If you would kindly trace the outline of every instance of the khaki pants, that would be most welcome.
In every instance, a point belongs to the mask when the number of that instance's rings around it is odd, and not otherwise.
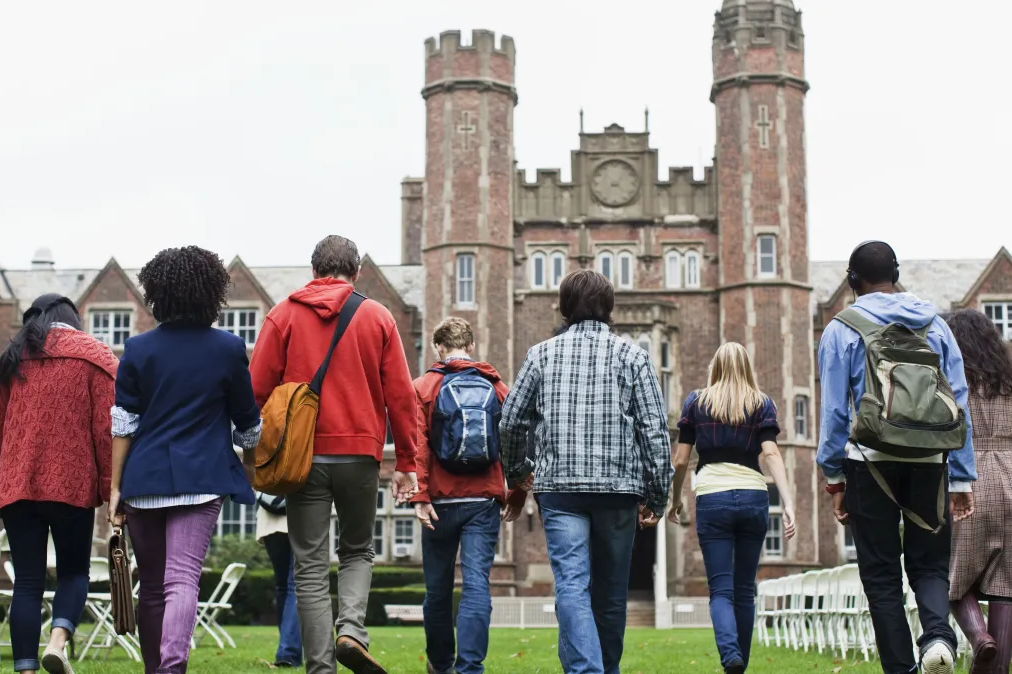
[[[295,563],[294,571],[297,602],[307,674],[331,674],[336,672],[333,609],[329,590],[331,505],[335,507],[338,520],[338,635],[350,637],[367,647],[368,635],[364,626],[374,558],[373,539],[378,484],[379,464],[372,460],[359,462],[331,464],[314,464],[306,483],[300,491],[286,497],[288,529]]]

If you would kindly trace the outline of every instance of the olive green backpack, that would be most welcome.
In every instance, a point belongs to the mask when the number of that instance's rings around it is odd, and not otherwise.
[[[926,337],[931,323],[917,331],[898,323],[881,325],[865,317],[853,308],[846,308],[834,318],[860,334],[865,346],[865,391],[860,400],[860,408],[852,425],[850,439],[860,451],[862,446],[896,458],[920,458],[946,454],[964,446],[967,433],[964,413],[956,401],[950,384],[941,368],[939,355],[931,349]],[[945,520],[945,478],[944,474],[938,493],[937,527],[928,526],[921,517],[901,506],[903,513],[917,526],[935,533],[940,531]],[[865,460],[866,465],[877,483],[894,503],[900,505],[873,462]]]

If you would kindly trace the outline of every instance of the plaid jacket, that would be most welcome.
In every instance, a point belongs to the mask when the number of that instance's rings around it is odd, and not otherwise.
[[[504,406],[500,428],[502,460],[509,485],[524,477],[528,428],[535,427],[537,452],[535,476],[535,492],[577,492],[634,493],[642,496],[653,513],[664,513],[673,474],[667,416],[657,377],[646,351],[612,334],[607,324],[585,320],[564,333],[530,349]]]

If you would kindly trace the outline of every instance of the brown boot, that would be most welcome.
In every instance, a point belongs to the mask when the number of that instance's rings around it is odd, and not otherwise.
[[[998,652],[994,661],[993,674],[1009,674],[1010,660],[1012,660],[1012,602],[1004,601],[990,601],[988,613],[988,632],[996,639]]]
[[[356,674],[388,674],[372,657],[366,648],[352,638],[345,636],[340,636],[336,643],[336,658],[339,663]]]
[[[972,649],[969,671],[970,674],[991,674],[993,665],[998,655],[998,645],[989,632],[976,594],[970,591],[961,600],[950,603],[952,614],[969,641]]]

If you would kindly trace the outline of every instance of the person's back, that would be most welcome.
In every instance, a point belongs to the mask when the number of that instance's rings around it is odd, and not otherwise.
[[[500,427],[503,463],[508,484],[517,485],[527,478],[528,431],[537,422],[537,455],[533,486],[541,509],[556,586],[556,608],[560,626],[560,659],[566,672],[617,672],[622,652],[632,548],[637,525],[654,526],[666,506],[672,470],[667,415],[656,374],[645,351],[612,335],[608,324],[614,305],[614,290],[606,278],[590,270],[577,270],[565,278],[560,288],[560,311],[571,327],[564,333],[530,349],[505,406]],[[586,631],[587,624],[596,624],[597,630]]]
[[[957,641],[948,621],[948,580],[950,524],[944,501],[947,477],[953,513],[957,521],[972,512],[971,482],[976,479],[972,443],[968,432],[963,447],[947,453],[925,445],[922,451],[903,454],[883,446],[877,450],[851,442],[852,424],[864,406],[876,404],[865,392],[874,387],[893,387],[887,364],[874,373],[866,372],[865,337],[856,327],[898,324],[909,329],[904,335],[925,333],[928,346],[938,355],[936,377],[918,379],[918,387],[929,381],[938,389],[899,392],[907,398],[947,396],[949,392],[962,413],[954,416],[969,428],[970,422],[966,409],[967,389],[958,345],[932,305],[909,294],[895,292],[900,270],[891,247],[881,242],[865,242],[852,252],[847,280],[858,296],[851,310],[826,326],[819,349],[822,414],[818,462],[826,477],[838,521],[851,526],[884,672],[910,672],[916,664],[903,607],[903,577],[900,560],[903,556],[910,583],[916,594],[923,631],[919,644],[924,670],[930,674],[951,673]],[[898,526],[901,516],[905,523],[902,542]],[[882,384],[867,380],[874,375]]]
[[[114,401],[114,381],[118,363],[109,348],[84,332],[74,303],[66,297],[49,293],[36,299],[22,318],[22,327],[0,356],[0,512],[10,548],[15,580],[12,600],[8,610],[11,646],[15,670],[70,671],[64,648],[82,615],[88,589],[91,546],[96,507],[110,499],[112,428],[109,413]],[[47,540],[51,535],[56,554],[57,587],[50,608],[52,627],[47,648],[39,660],[42,602],[47,579]]]
[[[286,498],[290,541],[296,562],[295,584],[307,674],[327,674],[335,672],[332,607],[329,590],[331,507],[336,509],[339,522],[339,601],[337,661],[354,672],[383,672],[367,651],[369,641],[364,622],[372,571],[376,495],[388,418],[394,439],[396,461],[392,492],[400,504],[418,492],[414,474],[416,433],[415,396],[397,325],[389,311],[377,302],[365,299],[357,309],[335,349],[320,392],[312,468],[304,486]],[[317,245],[312,257],[314,280],[275,306],[265,320],[252,355],[250,368],[257,405],[262,407],[276,387],[283,383],[311,381],[325,357],[338,322],[357,279],[361,263],[354,243],[340,236],[328,236]]]

